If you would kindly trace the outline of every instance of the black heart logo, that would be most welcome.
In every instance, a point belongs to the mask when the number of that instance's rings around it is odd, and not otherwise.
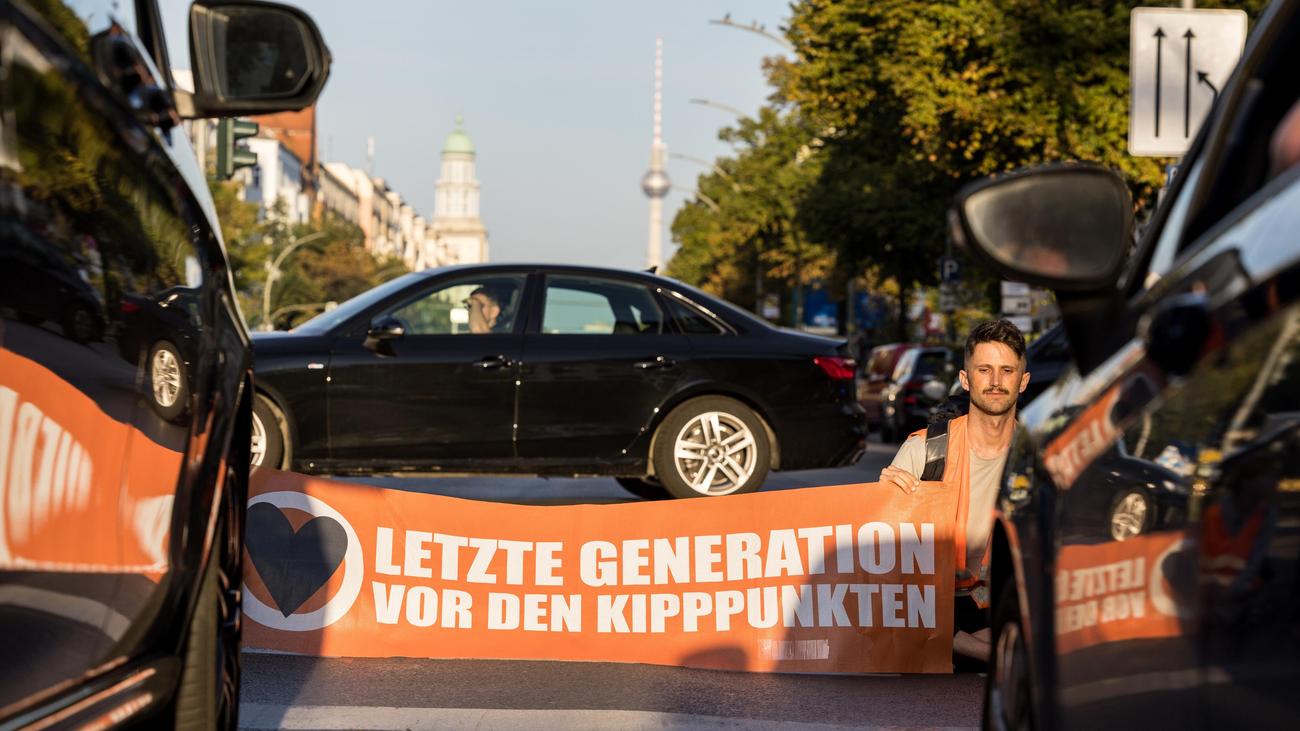
[[[280,611],[287,618],[327,582],[343,561],[349,543],[346,532],[339,522],[329,517],[319,516],[312,519],[295,532],[285,514],[277,507],[268,503],[258,503],[248,508],[246,520],[246,547],[254,565]]]

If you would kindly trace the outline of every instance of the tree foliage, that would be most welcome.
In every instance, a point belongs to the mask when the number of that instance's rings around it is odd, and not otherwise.
[[[740,137],[725,129],[722,137],[745,142],[735,157],[717,161],[720,168],[754,170],[782,202],[779,218],[790,241],[812,242],[824,261],[835,261],[840,278],[871,270],[898,284],[900,307],[909,287],[935,282],[937,260],[945,244],[948,205],[961,185],[979,177],[1039,163],[1072,160],[1095,162],[1117,170],[1128,180],[1139,206],[1149,204],[1163,180],[1164,160],[1127,155],[1130,11],[1137,3],[1112,0],[1077,2],[1030,0],[800,0],[794,3],[785,33],[794,48],[793,56],[767,59],[767,73],[774,90],[769,105],[750,126],[761,126],[764,119],[789,122],[787,133]],[[746,293],[743,279],[756,241],[754,222],[765,217],[746,206],[720,205],[720,213],[695,204],[680,211],[672,229],[682,246],[669,271],[725,295]],[[790,146],[821,142],[799,167],[800,175],[781,179],[755,162],[780,159]],[[700,191],[718,191],[721,181],[709,176],[700,178]],[[1250,0],[1244,5],[1253,17],[1266,3]],[[764,257],[761,265],[770,268],[778,262]]]
[[[696,180],[699,196],[676,215],[671,228],[681,247],[667,268],[670,275],[694,283],[739,303],[754,303],[761,291],[788,291],[799,282],[827,274],[835,257],[826,247],[809,238],[797,219],[805,192],[816,182],[820,165],[811,153],[816,135],[795,110],[764,107],[755,118],[741,119],[736,127],[724,129],[719,137],[738,146],[737,156],[719,160]]]
[[[249,325],[256,328],[263,324],[263,298],[267,280],[268,264],[296,241],[311,239],[289,254],[281,264],[281,275],[272,285],[269,312],[276,328],[289,327],[322,310],[331,302],[341,302],[407,271],[406,266],[398,259],[377,260],[364,249],[364,233],[355,225],[328,215],[306,224],[288,223],[281,209],[273,209],[269,215],[259,220],[259,206],[240,200],[237,183],[210,181],[241,307]]]

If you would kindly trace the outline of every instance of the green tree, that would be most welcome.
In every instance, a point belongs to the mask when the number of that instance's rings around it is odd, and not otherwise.
[[[760,109],[757,117],[742,119],[737,126],[720,131],[720,138],[737,146],[736,156],[716,160],[713,170],[700,175],[696,182],[700,197],[677,212],[671,230],[680,247],[666,270],[670,275],[702,287],[728,299],[745,304],[755,304],[764,292],[792,293],[812,279],[825,276],[833,269],[834,253],[809,236],[798,219],[804,196],[818,178],[820,163],[815,148],[819,143],[812,128],[791,108],[773,104]]]
[[[289,327],[324,308],[326,303],[343,301],[407,271],[407,267],[398,259],[378,260],[365,251],[363,232],[355,225],[329,215],[305,224],[295,224],[288,221],[282,206],[272,209],[269,215],[259,220],[259,206],[240,200],[238,182],[210,180],[216,211],[220,221],[241,309],[250,327],[262,326],[262,305],[269,263],[295,241],[314,238],[291,253],[281,264],[281,275],[273,284],[270,310],[277,328]]]
[[[328,217],[312,225],[293,226],[289,233],[292,238],[300,240],[317,232],[324,235],[312,244],[305,244],[290,255],[283,267],[283,274],[272,290],[271,310],[275,328],[290,327],[321,310],[327,302],[341,302],[408,271],[404,263],[395,258],[377,259],[363,248],[363,232],[355,225],[333,217]],[[276,238],[275,250],[279,253],[290,239]]]

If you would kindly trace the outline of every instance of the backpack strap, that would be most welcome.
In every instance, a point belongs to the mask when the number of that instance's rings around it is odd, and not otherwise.
[[[936,481],[942,479],[946,464],[946,456],[948,444],[948,430],[949,420],[945,419],[928,425],[925,438],[926,460],[923,472],[919,479],[926,481]]]

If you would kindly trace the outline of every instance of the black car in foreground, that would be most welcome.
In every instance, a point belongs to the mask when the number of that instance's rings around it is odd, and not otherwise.
[[[863,446],[861,410],[854,396],[855,367],[843,341],[776,328],[740,309],[676,281],[648,273],[575,266],[533,265],[482,265],[439,269],[405,275],[371,290],[287,333],[254,334],[257,388],[253,444],[254,462],[314,473],[458,472],[612,476],[642,497],[725,495],[758,489],[769,469],[834,467],[855,461]]]
[[[1131,202],[1126,184],[1110,171],[1086,165],[1061,165],[999,176],[966,188],[956,201],[956,235],[1004,276],[1055,289],[1075,365],[1023,410],[1001,489],[991,548],[993,658],[989,670],[984,722],[989,728],[1300,728],[1300,460],[1300,181],[1300,1],[1280,0],[1266,11],[1149,226],[1133,247]],[[1128,502],[1124,521],[1099,521],[1117,493]]]
[[[197,93],[175,91],[155,0],[15,2],[0,2],[0,343],[0,728],[134,728],[235,729],[239,704],[243,541],[253,403],[251,343],[239,312],[210,191],[180,119],[300,108],[314,101],[328,72],[328,56],[311,19],[295,10],[264,2],[195,2],[189,16]],[[249,74],[248,58],[282,62],[293,78]]]

